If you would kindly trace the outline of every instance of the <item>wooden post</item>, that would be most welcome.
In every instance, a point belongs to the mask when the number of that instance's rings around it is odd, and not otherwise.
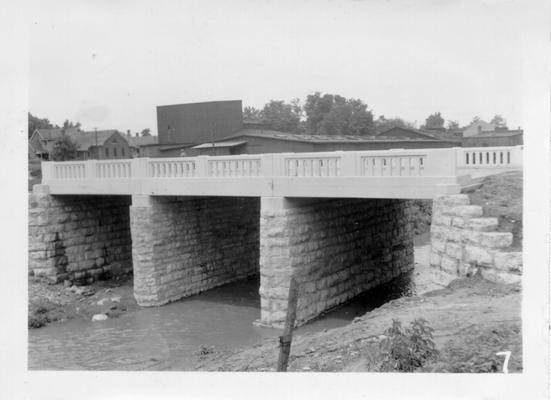
[[[279,337],[280,345],[280,349],[277,367],[277,372],[286,372],[287,370],[288,360],[290,352],[292,337],[296,316],[296,311],[298,299],[298,286],[294,277],[291,277],[289,291],[287,311],[283,334],[283,335]]]

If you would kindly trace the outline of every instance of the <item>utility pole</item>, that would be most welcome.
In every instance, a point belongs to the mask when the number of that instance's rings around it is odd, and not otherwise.
[[[99,159],[99,155],[98,140],[97,131],[97,127],[94,127],[95,133],[95,143],[96,155],[96,159]]]

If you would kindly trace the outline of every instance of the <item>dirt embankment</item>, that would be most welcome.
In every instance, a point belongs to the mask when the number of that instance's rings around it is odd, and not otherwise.
[[[28,319],[28,328],[39,328],[49,323],[56,322],[62,322],[70,319],[81,318],[90,320],[95,314],[102,314],[109,318],[119,317],[124,312],[140,309],[135,300],[133,294],[132,276],[119,277],[104,281],[98,281],[88,286],[66,286],[62,284],[50,284],[46,279],[30,276],[28,283],[29,300]]]
[[[485,177],[480,179],[481,187],[468,194],[472,205],[479,205],[483,207],[485,217],[498,217],[498,230],[504,232],[513,232],[513,243],[510,249],[518,251],[522,250],[523,227],[522,223],[523,191],[523,175],[522,171],[513,171]]]
[[[516,285],[499,285],[488,282],[478,277],[453,282],[448,288],[427,293],[423,296],[407,297],[392,301],[356,319],[349,325],[320,333],[299,335],[293,341],[288,371],[379,371],[385,354],[381,346],[385,330],[391,326],[393,318],[406,324],[417,318],[424,318],[434,330],[434,341],[439,352],[438,356],[417,371],[446,372],[498,372],[502,371],[503,357],[494,354],[503,351],[512,351],[508,367],[510,372],[522,371],[522,360],[520,298],[520,287]],[[251,348],[228,354],[214,352],[205,356],[196,369],[211,371],[274,371],[278,353],[277,339],[271,339]]]

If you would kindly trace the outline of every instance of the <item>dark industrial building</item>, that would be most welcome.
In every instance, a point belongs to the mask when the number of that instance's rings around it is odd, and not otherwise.
[[[182,104],[161,106],[157,106],[157,126],[160,146],[175,145],[188,145],[201,143],[207,140],[215,140],[223,138],[236,132],[243,128],[242,115],[242,103],[240,99],[230,101],[220,101]]]
[[[209,142],[187,149],[184,154],[188,156],[203,155],[260,154],[265,153],[298,152],[352,151],[367,150],[379,150],[419,148],[461,147],[461,142],[453,140],[444,140],[430,136],[412,135],[408,137],[395,136],[391,131],[391,135],[363,136],[304,135],[295,134],[261,129],[244,129],[219,141]]]

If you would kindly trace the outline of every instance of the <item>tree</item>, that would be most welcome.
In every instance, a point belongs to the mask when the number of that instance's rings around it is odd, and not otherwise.
[[[57,161],[63,161],[72,160],[76,159],[77,153],[77,145],[69,136],[63,135],[54,142],[53,150],[50,155],[52,160]]]
[[[474,124],[479,123],[481,120],[479,116],[475,116],[469,124],[468,126],[470,126]]]
[[[254,107],[248,106],[244,108],[243,113],[243,119],[245,120],[260,121],[261,119],[261,110],[258,109]]]
[[[347,99],[339,95],[325,94],[322,96],[319,91],[307,96],[304,107],[304,111],[306,115],[306,131],[310,134],[339,135],[368,135],[374,132],[373,114],[360,99]]]
[[[148,128],[141,130],[141,136],[143,137],[148,136],[152,136],[150,132],[150,129]]]
[[[440,112],[435,113],[428,116],[425,122],[425,125],[422,126],[423,129],[442,129],[444,126],[445,121],[442,117]]]
[[[415,128],[413,123],[404,120],[400,118],[385,118],[382,114],[375,122],[375,129],[377,133],[380,133],[396,127],[413,129]]]
[[[494,124],[496,127],[501,128],[507,128],[507,123],[506,121],[501,115],[497,114],[491,119],[493,120],[489,121]]]
[[[80,129],[81,125],[81,123],[79,122],[74,123],[72,122],[73,121],[65,120],[62,127],[63,129],[74,128]]]
[[[28,116],[28,135],[29,139],[36,129],[49,129],[57,127],[50,123],[50,121],[46,118],[42,119],[36,116],[33,116],[29,111]]]
[[[448,120],[447,123],[447,130],[454,130],[459,129],[459,122],[454,120]]]
[[[260,114],[262,120],[270,129],[288,132],[299,132],[300,128],[301,110],[300,106],[297,107],[296,103],[286,103],[283,101],[272,100],[264,106]]]

